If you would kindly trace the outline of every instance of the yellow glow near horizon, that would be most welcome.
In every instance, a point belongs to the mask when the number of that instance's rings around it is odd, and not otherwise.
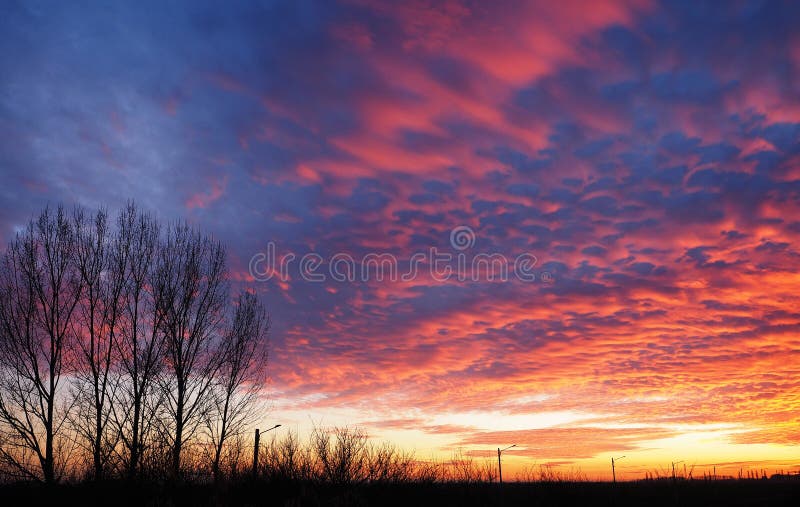
[[[375,441],[388,441],[403,449],[413,451],[418,459],[449,460],[458,451],[472,454],[479,460],[496,461],[496,448],[517,443],[518,447],[510,449],[503,454],[504,477],[513,481],[520,473],[542,466],[551,466],[553,470],[568,474],[580,472],[590,479],[607,480],[611,478],[610,461],[612,457],[626,456],[617,463],[617,480],[640,480],[647,475],[669,475],[672,462],[680,462],[678,473],[683,474],[683,466],[696,477],[711,474],[736,476],[740,470],[769,473],[800,471],[800,445],[735,443],[730,438],[753,430],[742,425],[720,423],[702,424],[665,424],[662,429],[676,434],[663,438],[637,440],[614,452],[601,451],[590,457],[557,459],[541,458],[529,454],[530,448],[517,442],[500,440],[491,446],[458,443],[474,433],[498,432],[502,435],[531,429],[586,428],[585,421],[597,418],[598,414],[569,411],[562,411],[526,414],[509,414],[498,411],[478,411],[445,413],[422,417],[416,412],[398,414],[395,425],[385,426],[387,419],[376,412],[342,408],[318,410],[312,417],[304,410],[281,410],[265,421],[264,427],[276,421],[283,425],[274,436],[281,439],[281,432],[292,431],[303,437],[314,427],[353,426],[353,421],[360,421],[357,426],[364,428]],[[588,427],[613,430],[635,430],[648,427],[641,424],[620,424],[598,423]],[[571,442],[564,442],[566,448]]]

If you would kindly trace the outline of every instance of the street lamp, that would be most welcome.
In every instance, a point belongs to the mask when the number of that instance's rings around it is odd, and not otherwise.
[[[615,466],[615,461],[619,461],[627,456],[624,455],[616,458],[612,457],[611,459],[612,469],[612,473],[613,483],[616,483]]]
[[[503,449],[501,449],[498,447],[497,451],[498,461],[499,483],[502,484],[502,470],[501,457],[501,453],[511,448],[516,447],[516,443],[512,445]]]
[[[255,435],[254,450],[252,470],[253,476],[255,477],[257,476],[258,464],[259,446],[260,436],[261,433],[257,427],[255,430]],[[264,431],[263,433],[273,430],[281,426],[281,424],[276,424],[276,425]]]
[[[673,462],[672,463],[672,473],[673,481],[677,480],[676,479],[675,469],[675,465],[678,464],[682,463],[686,460],[679,460],[681,461]]]

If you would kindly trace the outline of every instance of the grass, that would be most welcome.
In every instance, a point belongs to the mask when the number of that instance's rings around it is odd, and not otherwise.
[[[795,479],[696,481],[655,480],[617,483],[599,482],[564,482],[506,483],[501,486],[496,483],[365,483],[357,485],[338,485],[305,481],[248,480],[218,485],[210,484],[131,483],[115,481],[47,486],[32,484],[12,484],[0,486],[0,497],[5,505],[73,505],[122,506],[126,505],[177,506],[399,506],[451,505],[472,506],[564,506],[580,505],[603,506],[784,506],[795,505],[800,495],[800,480]]]
[[[365,431],[356,428],[315,428],[306,441],[290,432],[280,438],[274,436],[261,444],[256,477],[248,461],[254,452],[239,438],[240,446],[229,449],[219,476],[210,472],[208,456],[201,447],[188,447],[186,466],[178,480],[171,480],[168,456],[156,446],[135,481],[123,480],[118,467],[109,471],[110,480],[91,481],[91,460],[75,458],[70,471],[62,477],[60,483],[48,486],[38,482],[16,482],[8,473],[0,483],[0,505],[75,505],[120,507],[128,505],[163,506],[391,506],[415,507],[448,505],[471,506],[676,506],[736,506],[795,505],[800,495],[800,474],[766,476],[764,471],[741,473],[738,478],[693,477],[693,469],[652,471],[645,480],[618,483],[591,481],[579,470],[561,471],[546,465],[532,466],[515,475],[519,481],[498,484],[495,459],[479,460],[459,450],[448,460],[422,461],[390,444],[372,442]]]

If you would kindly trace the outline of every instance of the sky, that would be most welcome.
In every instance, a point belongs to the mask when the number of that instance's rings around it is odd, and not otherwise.
[[[312,424],[357,426],[425,456],[445,458],[458,450],[480,457],[515,443],[504,455],[504,476],[543,464],[606,479],[611,457],[622,456],[617,477],[633,479],[680,460],[702,471],[800,470],[800,31],[800,4],[780,1],[726,2],[505,2],[352,0],[341,2],[1,2],[0,7],[0,238],[5,243],[45,205],[58,203],[116,210],[129,199],[166,220],[184,219],[226,243],[233,281],[260,294],[272,317],[270,379],[264,390],[263,424],[305,433]],[[497,254],[509,259],[509,276],[444,277],[431,271],[431,249],[455,259]],[[415,277],[359,276],[369,253],[395,259],[402,274],[422,254]],[[333,278],[330,268],[345,255],[356,261],[356,280]],[[296,258],[281,275],[263,267],[269,250]],[[298,263],[307,254],[316,255],[321,281],[310,280]],[[527,278],[515,275],[519,256],[527,258]]]

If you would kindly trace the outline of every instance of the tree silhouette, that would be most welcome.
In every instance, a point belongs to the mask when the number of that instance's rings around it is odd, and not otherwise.
[[[50,484],[57,479],[55,447],[68,413],[66,406],[58,406],[64,401],[61,386],[65,362],[65,351],[74,338],[73,315],[81,295],[83,284],[76,266],[76,234],[62,206],[55,210],[47,209],[10,243],[0,266],[0,436],[0,459],[20,476],[41,479]]]
[[[73,333],[77,336],[74,373],[75,408],[70,417],[74,430],[87,447],[92,456],[94,478],[99,481],[104,475],[106,465],[118,441],[117,434],[111,427],[112,415],[111,407],[117,384],[113,370],[116,337],[122,313],[122,301],[124,285],[124,260],[114,248],[114,243],[109,241],[109,231],[106,212],[100,210],[90,219],[82,208],[76,208],[73,217],[76,245],[75,261],[83,290],[72,326],[76,328]]]
[[[156,388],[156,380],[162,368],[165,348],[163,336],[159,331],[160,314],[156,309],[164,291],[163,280],[157,279],[154,272],[154,262],[159,246],[160,226],[153,217],[136,209],[135,205],[129,203],[119,216],[117,222],[117,231],[113,241],[114,265],[123,281],[122,315],[116,342],[120,383],[114,402],[114,418],[125,452],[123,458],[125,471],[128,477],[134,477],[138,472],[143,452],[157,413],[159,394]]]
[[[215,480],[220,478],[220,463],[225,445],[228,440],[240,436],[251,413],[255,398],[259,393],[265,365],[267,360],[266,337],[269,327],[269,320],[263,307],[254,295],[245,292],[239,295],[234,316],[227,331],[220,350],[221,360],[216,377],[211,387],[211,405],[207,411],[206,426],[214,447],[212,462],[212,470]]]
[[[169,415],[169,426],[172,449],[172,473],[177,477],[181,470],[181,454],[186,441],[192,437],[209,409],[209,396],[222,359],[220,339],[227,293],[225,252],[221,245],[202,235],[185,224],[175,224],[169,228],[158,256],[156,275],[165,288],[156,308],[166,344],[166,362],[169,374],[161,377],[161,385]]]
[[[130,202],[112,224],[103,210],[90,214],[77,207],[70,216],[63,208],[47,209],[10,243],[0,259],[0,475],[55,483],[68,465],[72,474],[87,473],[97,480],[119,473],[131,479],[147,469],[149,473],[169,472],[178,478],[186,445],[213,450],[205,463],[218,478],[223,454],[241,445],[241,434],[256,402],[267,358],[265,346],[269,320],[257,297],[246,292],[231,301],[223,245],[180,222],[165,228]]]

